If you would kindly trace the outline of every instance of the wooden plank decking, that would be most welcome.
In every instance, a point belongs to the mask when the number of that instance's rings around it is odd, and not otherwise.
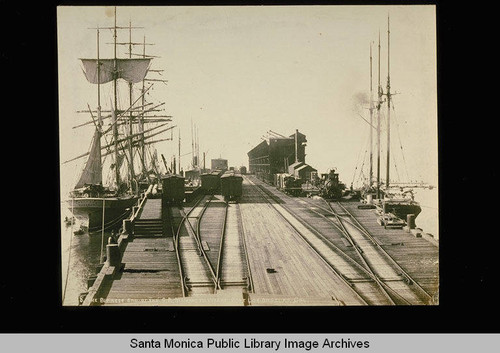
[[[245,200],[246,196],[255,197],[258,191],[245,177],[243,184],[243,194],[242,201],[240,206],[243,220],[243,226],[247,242],[248,255],[253,278],[255,294],[285,297],[295,297],[304,300],[308,298],[329,298],[333,301],[338,300],[347,305],[361,305],[359,299],[355,298],[350,290],[298,235],[292,226],[284,220],[269,203],[252,203]]]
[[[432,242],[422,237],[415,237],[413,234],[401,229],[385,229],[376,222],[377,217],[374,210],[357,208],[357,203],[343,203],[343,205],[366,229],[396,261],[413,278],[430,294],[433,295],[437,293],[439,288],[439,249],[435,242]]]
[[[263,185],[276,196],[271,204],[249,177],[245,177],[243,183],[243,196],[239,205],[241,220],[241,230],[236,229],[235,208],[231,209],[228,242],[241,251],[241,240],[230,238],[240,233],[244,234],[248,260],[253,282],[253,292],[247,295],[247,304],[255,305],[363,305],[362,300],[354,294],[349,286],[330,267],[327,262],[336,262],[357,288],[366,288],[366,297],[376,298],[376,294],[366,282],[339,260],[332,257],[321,258],[317,250],[322,251],[316,232],[322,233],[337,247],[348,254],[353,254],[355,249],[342,233],[329,222],[327,214],[319,215],[313,211],[320,211],[326,204],[321,200],[308,200],[292,198],[277,191],[272,187]],[[100,274],[100,288],[90,290],[95,294],[94,304],[106,305],[225,305],[224,298],[236,305],[243,305],[243,296],[233,291],[225,297],[222,290],[215,294],[207,288],[199,287],[184,299],[179,264],[172,237],[163,235],[148,237],[135,234],[121,244],[122,258],[120,267],[105,267]],[[431,295],[437,294],[439,286],[439,249],[436,243],[399,229],[385,229],[376,222],[377,217],[372,209],[357,209],[357,201],[342,204],[374,238],[376,243],[388,252],[401,267]],[[201,233],[204,247],[214,265],[218,254],[222,222],[223,207],[218,207],[218,199],[214,204],[201,224]],[[193,267],[201,262],[194,239],[193,230],[183,225],[180,235],[182,253],[181,257],[192,282],[205,281],[209,276],[205,267],[201,270]],[[145,203],[138,219],[162,221],[161,199],[149,199]],[[235,274],[224,273],[223,281],[234,281],[245,278],[246,272],[242,264],[228,264],[236,269]],[[388,267],[383,277],[387,280],[397,280],[400,275]],[[194,226],[203,205],[202,202],[189,217]],[[355,242],[366,251],[372,251],[360,236]],[[227,260],[247,258],[241,252],[234,256],[225,252]],[[371,261],[378,262],[374,254]],[[309,244],[316,244],[314,251]],[[324,254],[330,251],[324,247]],[[303,225],[304,221],[312,226]],[[194,294],[200,299],[195,301]]]
[[[104,305],[140,305],[148,302],[158,304],[163,300],[182,297],[182,292],[179,268],[172,237],[141,238],[139,233],[127,243],[123,253],[121,270],[117,270],[113,280],[102,292],[104,299]],[[141,214],[140,219],[161,219],[161,199],[148,199]]]

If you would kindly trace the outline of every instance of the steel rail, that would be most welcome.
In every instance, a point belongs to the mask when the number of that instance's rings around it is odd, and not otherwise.
[[[313,212],[317,214],[338,228],[345,236],[354,248],[358,256],[364,264],[360,264],[349,255],[345,254],[356,263],[363,268],[364,271],[379,285],[386,296],[395,306],[396,304],[388,292],[389,291],[396,297],[397,297],[406,304],[411,305],[411,303],[400,294],[387,284],[377,275],[364,256],[362,251],[356,243],[347,229],[344,224],[344,222],[348,223],[357,229],[362,233],[366,233],[365,230],[358,227],[351,222],[345,220],[336,212],[330,206],[331,210],[325,209],[317,205],[307,202],[334,215],[337,221],[340,225],[340,227],[331,219],[313,209],[309,209]],[[370,238],[371,242],[376,248],[380,248],[379,244],[374,239]]]
[[[188,296],[186,295],[187,287],[184,275],[184,268],[181,260],[180,253],[178,237],[178,234],[175,230],[173,222],[171,221],[171,229],[176,256],[179,269],[179,274],[181,282],[182,296],[184,297]],[[170,212],[170,216],[171,220],[173,220],[173,218],[171,214],[171,209],[169,208]]]
[[[261,194],[265,196],[269,203],[278,214],[291,226],[300,237],[318,256],[327,266],[354,294],[364,305],[369,305],[367,301],[348,281],[333,265],[329,263],[311,243],[307,241],[301,232],[282,214],[277,209],[272,202],[268,201],[270,197],[276,201],[278,201],[274,195],[270,195],[261,185],[253,183],[252,181],[249,182],[258,187],[255,189],[262,193]],[[338,302],[340,301],[336,298],[335,298]]]
[[[389,294],[382,281],[378,275],[376,274],[374,269],[372,268],[363,254],[363,252],[356,243],[350,233],[342,222],[342,220],[339,215],[335,212],[335,217],[343,229],[346,236],[353,246],[358,256],[363,263],[365,268],[371,273],[373,278],[379,286],[382,291],[391,302],[394,306],[396,303],[392,297]],[[411,303],[404,300],[409,304]]]
[[[198,216],[196,217],[197,221],[196,226],[196,231],[195,233],[198,239],[200,244],[201,244],[201,220],[213,198],[214,197],[213,194],[209,194],[210,198],[205,203],[203,206],[202,210]]]
[[[357,266],[375,281],[376,281],[389,300],[395,305],[396,304],[388,292],[392,293],[396,297],[405,304],[412,305],[409,301],[381,279],[368,264],[363,255],[358,245],[354,241],[342,222],[346,222],[350,224],[361,232],[366,234],[370,234],[365,229],[357,227],[354,224],[343,219],[339,219],[340,215],[329,205],[332,210],[327,210],[319,206],[318,207],[336,216],[337,222],[342,226],[340,227],[331,219],[312,209],[309,209],[328,221],[343,233],[355,249],[358,254],[358,257],[363,261],[364,265],[360,264],[353,258],[340,249],[327,238],[324,237],[320,232],[303,220],[300,222],[305,226],[311,230],[330,246],[336,249],[339,254],[353,262]],[[287,207],[283,206],[289,212],[299,219],[301,217]],[[370,239],[374,245],[384,251],[374,239],[370,237]],[[346,213],[355,220],[358,221],[344,208],[343,208]],[[272,192],[261,187],[267,194],[272,194]],[[403,271],[397,263],[397,269]],[[309,202],[307,202],[311,205],[318,206]]]
[[[253,292],[253,280],[250,268],[250,263],[248,257],[248,252],[246,247],[246,243],[243,231],[243,225],[241,219],[241,210],[238,203],[235,204],[236,216],[236,220],[238,228],[238,235],[242,245],[243,249],[243,255],[245,260],[247,271],[246,285],[247,289]],[[219,256],[217,262],[217,279],[221,289],[222,289],[222,283],[223,265],[225,260],[223,256],[223,252],[225,244],[227,229],[227,220],[229,209],[229,205],[230,204],[226,203],[224,218],[224,222],[222,227],[221,236],[221,240],[219,246]],[[242,283],[236,282],[230,282],[234,285],[242,285]]]
[[[201,201],[204,197],[200,197],[196,202],[191,208],[186,215],[187,216],[182,218],[176,232],[173,222],[171,221],[171,228],[173,239],[179,270],[181,281],[181,285],[183,297],[187,297],[186,292],[188,289],[185,278],[184,273],[184,267],[181,260],[180,251],[179,236],[181,228],[183,223],[187,218],[188,216]],[[173,217],[171,213],[171,208],[169,208],[171,220],[173,220]]]
[[[325,199],[321,199],[327,203],[328,209],[316,204],[312,203],[308,200],[307,202],[311,205],[327,212],[334,215],[337,215],[337,212],[334,211]],[[364,228],[360,227],[356,224],[348,220],[342,220],[348,223],[355,228],[359,230],[359,231],[369,235],[367,231]],[[374,245],[378,246],[379,245],[375,241],[371,241],[375,244]],[[333,223],[337,228],[339,228],[337,224]]]
[[[218,257],[216,269],[216,280],[218,287],[218,288],[222,289],[221,284],[221,275],[222,269],[221,269],[223,258],[223,249],[226,232],[227,222],[228,211],[229,205],[228,203],[225,203],[225,208],[223,225],[222,227],[221,234]]]
[[[431,300],[432,296],[415,280],[405,271],[402,267],[387,251],[377,244],[378,249],[380,249],[381,253],[385,255],[393,264],[405,277],[408,285],[415,285],[424,295],[427,300]],[[359,227],[363,229],[365,234],[367,235],[372,242],[377,243],[373,237],[362,225],[339,201],[338,204],[359,226]],[[333,212],[333,207],[332,210]]]
[[[237,211],[238,223],[239,233],[242,240],[246,263],[247,263],[247,272],[248,278],[247,276],[248,284],[248,290],[250,290],[250,292],[255,293],[254,288],[253,278],[250,264],[247,246],[246,245],[246,240],[242,219],[243,218],[240,205],[238,203],[237,206]]]
[[[205,212],[213,198],[211,194],[209,199],[204,205],[202,210],[197,218],[197,229],[195,230],[192,225],[188,218],[188,213],[185,217],[190,228],[194,235],[194,238],[198,246],[199,251],[200,255],[204,258],[206,265],[207,265],[212,277],[212,281],[214,282],[214,290],[220,289],[217,280],[215,271],[211,262],[202,246],[200,234],[199,229],[201,222],[201,220]],[[197,206],[195,206],[188,212],[190,213]]]
[[[388,290],[392,292],[397,296],[400,295],[393,289],[382,281],[383,282],[377,282],[377,275],[368,269],[362,264],[361,264],[355,259],[337,246],[329,239],[313,226],[308,223],[300,216],[294,212],[287,208],[287,211],[294,215],[303,225],[314,233],[325,243],[340,256],[344,259],[347,260],[358,269],[368,276],[368,277],[379,285],[384,286],[380,289],[387,298],[395,305],[394,301],[385,292]],[[319,213],[314,212],[321,216],[334,225],[337,226],[342,233],[346,234],[346,230],[339,227],[330,219]],[[353,245],[357,252],[359,250],[356,244],[353,243],[352,239],[349,238],[347,233],[346,239]],[[405,299],[401,297],[402,301]]]
[[[391,263],[395,266],[396,270],[400,271],[404,276],[406,283],[409,284],[417,283],[417,285],[424,293],[428,295],[422,287],[397,263],[377,242],[365,228],[361,224],[344,206],[337,202],[342,209],[346,214],[348,216],[356,222],[356,224],[349,220],[344,219],[342,215],[337,212],[331,207],[330,203],[323,199],[329,207],[329,209],[324,208],[308,201],[309,204],[328,212],[336,217],[337,221],[342,225],[342,231],[354,247],[358,253],[359,248],[355,243],[350,234],[345,227],[343,223],[347,223],[358,230],[368,238],[374,246],[375,248],[379,249],[382,254],[389,259]],[[411,303],[400,294],[384,282],[377,274],[374,273],[370,266],[370,270],[377,279],[380,280],[381,285],[399,298],[407,304],[411,305]],[[338,225],[333,220],[318,212],[312,209],[310,210],[324,218],[338,228]],[[358,254],[361,259],[365,262],[363,254]]]
[[[399,295],[394,290],[382,282],[377,281],[377,276],[371,271],[354,259],[353,257],[346,253],[325,236],[313,226],[308,223],[300,216],[294,212],[289,209],[288,207],[284,207],[287,211],[295,217],[303,225],[315,234],[319,238],[331,248],[339,255],[354,265],[358,269],[365,273],[366,275],[380,286],[382,286],[380,289],[387,298],[395,305],[394,301],[392,299],[386,292],[386,290],[391,290],[395,295]],[[347,238],[354,248],[358,251],[357,245],[353,243],[352,239],[350,239],[347,234]],[[341,232],[345,234],[347,230],[341,229],[343,228],[337,226]],[[339,271],[340,275],[345,279],[347,277]],[[326,220],[335,225],[331,220],[325,217]],[[269,193],[265,189],[264,192]],[[321,253],[317,255],[322,256]],[[330,264],[331,267],[335,265]],[[349,286],[352,284],[348,282]],[[323,215],[317,213],[321,216]],[[306,242],[308,241],[304,239]]]

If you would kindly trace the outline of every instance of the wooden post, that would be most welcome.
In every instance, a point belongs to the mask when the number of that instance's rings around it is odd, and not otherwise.
[[[131,220],[129,219],[124,219],[123,222],[123,229],[124,229],[126,234],[130,237],[133,235],[133,224]]]
[[[370,194],[365,195],[367,196],[367,204],[372,204],[373,200],[373,196],[374,195]]]
[[[413,214],[408,214],[407,217],[407,225],[409,229],[415,229],[416,226],[415,221],[415,215]]]
[[[114,243],[116,244],[107,244],[106,249],[107,260],[107,265],[110,266],[118,267],[120,264],[120,256],[121,256],[118,244]]]

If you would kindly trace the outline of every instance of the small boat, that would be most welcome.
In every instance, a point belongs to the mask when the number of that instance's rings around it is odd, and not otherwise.
[[[385,212],[394,214],[396,216],[405,220],[409,214],[413,214],[415,218],[419,215],[421,211],[421,207],[418,202],[414,200],[413,190],[406,190],[406,191],[402,188],[384,189],[384,198],[382,201],[382,206]]]
[[[65,216],[64,222],[66,226],[74,225],[75,223],[75,218],[74,216],[70,217]]]

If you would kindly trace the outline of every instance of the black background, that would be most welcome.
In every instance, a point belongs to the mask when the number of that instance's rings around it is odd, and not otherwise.
[[[3,93],[1,114],[2,128],[2,211],[0,234],[0,302],[2,313],[0,333],[217,333],[299,333],[486,333],[499,332],[498,311],[499,292],[495,289],[498,278],[498,201],[497,143],[499,134],[495,123],[498,118],[498,84],[493,76],[498,64],[494,53],[497,40],[494,30],[498,20],[490,18],[495,9],[481,2],[464,2],[448,1],[424,2],[404,1],[405,4],[437,4],[439,149],[440,177],[440,306],[418,307],[318,307],[282,308],[278,307],[210,308],[152,308],[61,307],[58,114],[56,5],[101,5],[97,2],[44,2],[40,4],[29,2],[0,0],[2,34],[0,52]],[[291,2],[217,2],[210,5],[270,5],[375,4],[367,1]],[[119,2],[123,5],[208,5],[204,2]],[[376,2],[376,4],[401,4],[401,2]]]

